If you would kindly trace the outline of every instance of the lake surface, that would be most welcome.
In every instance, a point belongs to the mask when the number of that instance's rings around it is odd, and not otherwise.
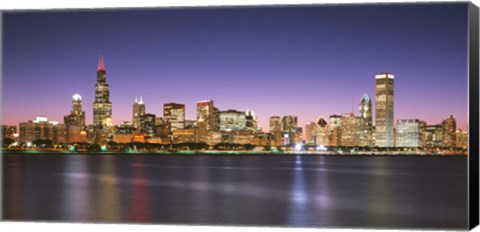
[[[269,226],[345,228],[422,228],[467,229],[467,157],[399,156],[320,156],[294,155],[286,156],[190,155],[104,155],[70,154],[56,155],[34,154],[3,154],[3,216],[5,220],[91,222],[150,223],[167,224]]]

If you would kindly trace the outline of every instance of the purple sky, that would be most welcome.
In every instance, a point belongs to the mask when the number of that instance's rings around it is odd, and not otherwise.
[[[356,115],[360,98],[366,92],[374,99],[374,75],[381,72],[389,72],[395,74],[395,119],[419,118],[430,124],[439,123],[451,114],[456,115],[458,128],[467,129],[467,3],[454,4],[408,5],[389,4],[379,5],[256,8],[169,9],[106,11],[5,13],[3,20],[4,27],[3,48],[2,124],[14,124],[33,119],[39,114],[47,115],[49,119],[63,122],[63,116],[70,112],[72,95],[78,92],[82,97],[87,123],[91,124],[98,57],[104,54],[107,73],[107,82],[110,86],[114,124],[131,119],[132,105],[135,97],[143,96],[147,112],[163,116],[163,103],[174,102],[186,104],[186,119],[196,119],[196,100],[213,99],[219,109],[253,110],[258,117],[260,126],[267,132],[269,116],[298,115],[300,126],[319,117],[351,112],[353,98]]]

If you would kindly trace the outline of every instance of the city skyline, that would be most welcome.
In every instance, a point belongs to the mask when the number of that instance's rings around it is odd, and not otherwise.
[[[47,115],[49,119],[61,122],[64,115],[71,111],[70,106],[71,96],[76,93],[82,96],[87,124],[92,124],[96,62],[99,54],[105,55],[105,65],[107,81],[110,86],[113,124],[132,120],[132,107],[135,97],[142,96],[146,106],[146,112],[162,116],[163,104],[172,102],[185,104],[185,120],[196,120],[196,102],[203,99],[212,99],[220,110],[233,109],[243,111],[251,110],[256,114],[262,131],[268,131],[269,118],[273,116],[296,115],[299,120],[298,125],[302,127],[309,121],[314,121],[319,117],[352,112],[358,116],[357,107],[364,92],[374,98],[374,75],[387,71],[395,74],[395,119],[423,119],[429,124],[439,124],[443,119],[452,114],[456,115],[459,128],[466,130],[467,112],[466,40],[457,44],[449,43],[466,37],[466,33],[456,32],[442,39],[434,35],[447,31],[458,30],[455,23],[464,26],[463,12],[467,7],[460,4],[445,4],[426,7],[414,5],[384,7],[366,6],[358,11],[347,6],[310,8],[293,7],[293,13],[288,13],[299,21],[279,26],[273,22],[284,13],[284,9],[252,8],[245,15],[232,13],[240,12],[236,8],[203,9],[192,11],[188,9],[128,11],[119,11],[28,13],[17,13],[5,14],[5,54],[3,86],[3,114],[2,124],[15,124],[32,119],[37,115]],[[66,59],[62,58],[62,52],[52,50],[48,53],[40,45],[53,45],[52,36],[45,36],[43,30],[32,28],[34,24],[45,21],[54,22],[45,28],[52,31],[66,25],[73,25],[66,30],[71,33],[57,34],[65,43],[57,46],[70,48],[75,45],[81,45],[80,40],[73,40],[73,36],[89,27],[96,28],[107,25],[117,27],[100,30],[118,34],[127,33],[138,21],[145,22],[160,15],[172,20],[161,25],[175,32],[167,36],[176,37],[184,45],[163,47],[153,42],[148,44],[157,46],[153,51],[141,49],[127,58],[120,55],[141,45],[133,43],[122,52],[117,45],[129,45],[124,37],[109,45],[105,39],[113,35],[102,34],[98,40],[86,40],[87,45],[98,42],[97,46],[73,54],[65,53]],[[423,27],[397,21],[391,26],[402,31],[384,35],[383,44],[372,53],[367,53],[378,41],[362,41],[371,29],[361,34],[361,26],[366,22],[376,22],[373,16],[362,12],[387,14],[399,9],[401,13],[414,12],[413,17],[421,17],[421,13],[431,12],[433,8],[454,17],[445,28],[434,18],[441,13],[429,13],[430,18],[425,18]],[[417,41],[399,40],[409,52],[394,55],[398,50],[385,40],[406,30],[416,31],[436,24],[429,33],[408,37]],[[358,40],[344,40],[332,50],[327,49],[327,44],[319,45],[313,41],[318,38],[329,41],[340,36],[357,35]],[[345,21],[336,21],[334,12],[339,11],[364,20],[356,23]],[[309,32],[317,25],[322,17],[330,19],[329,24],[320,28],[331,32],[322,37],[318,31]],[[210,30],[199,29],[205,22],[191,21],[203,15],[208,17]],[[315,49],[326,51],[331,60],[306,50],[310,46]],[[407,55],[422,46],[427,46],[420,50],[431,54],[416,53],[423,59],[414,59]],[[113,19],[124,20],[121,15],[135,22],[122,26],[112,23]],[[353,25],[352,31],[343,31],[334,26],[335,21],[343,26]],[[233,42],[240,42],[246,52],[240,53]],[[152,53],[169,48],[168,56]],[[365,63],[362,56],[380,62]],[[16,25],[23,29],[16,33],[10,30]],[[97,26],[89,21],[101,18],[110,22],[99,20]],[[189,30],[193,37],[204,41],[187,39]],[[230,19],[229,23],[218,23],[218,19]],[[279,33],[295,27],[294,31],[288,34]],[[91,16],[84,24],[80,19],[87,15]],[[437,56],[446,52],[454,52],[447,57]],[[205,44],[212,52],[203,54]],[[144,15],[141,19],[132,19],[135,14]],[[393,59],[397,62],[380,61],[387,58]],[[144,30],[137,30],[145,35],[151,33]],[[161,60],[171,62],[166,64],[157,63]],[[234,36],[228,36],[228,32],[237,32]],[[285,48],[289,41],[297,42]],[[60,23],[58,19],[63,17],[67,20]],[[29,56],[23,57],[24,52],[31,52]],[[37,40],[31,40],[32,34],[36,35]],[[255,34],[268,28],[264,34]],[[195,16],[185,15],[187,10]],[[45,61],[37,56],[49,57]],[[215,36],[205,35],[216,31]],[[350,60],[345,54],[356,57]],[[254,49],[260,57],[256,60]],[[230,41],[221,41],[225,38],[234,39]],[[252,22],[261,22],[259,27]],[[444,51],[435,51],[440,46]],[[336,56],[335,50],[343,54]],[[200,60],[203,56],[211,59]],[[33,22],[26,19],[37,18]],[[172,19],[185,19],[179,22]],[[42,78],[29,78],[36,75]],[[247,19],[248,15],[256,17]],[[223,52],[226,47],[231,50]],[[452,75],[465,76],[460,78]],[[433,42],[428,39],[438,39]]]

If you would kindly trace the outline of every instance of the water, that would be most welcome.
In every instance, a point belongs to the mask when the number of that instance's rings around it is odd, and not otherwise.
[[[467,157],[406,157],[298,156],[213,156],[195,155],[187,156],[165,155],[80,155],[4,154],[3,159],[3,208],[4,220],[42,221],[147,223],[205,225],[245,225],[260,226],[374,228],[420,228],[467,229]]]

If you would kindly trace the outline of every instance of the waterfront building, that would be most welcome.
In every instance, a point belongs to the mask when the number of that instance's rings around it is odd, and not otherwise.
[[[133,127],[137,128],[137,130],[140,130],[141,127],[140,126],[141,117],[145,114],[145,104],[143,101],[142,97],[141,96],[139,101],[136,97],[135,100],[135,101],[133,105],[132,119],[132,123]]]
[[[456,146],[458,149],[462,149],[467,150],[468,148],[468,132],[466,131],[460,130],[462,129],[457,129],[456,134]]]
[[[115,126],[115,134],[132,134],[134,133],[136,129],[131,122],[127,121],[124,121],[120,123],[120,125]]]
[[[212,100],[204,100],[202,101],[198,101],[197,104],[197,121],[201,120],[205,123],[207,127],[207,131],[215,131],[219,128],[218,121],[220,120],[219,115],[217,117],[216,113],[219,110],[214,107],[214,101]]]
[[[362,97],[359,104],[358,130],[357,133],[358,133],[357,138],[358,136],[358,146],[366,146],[370,147],[373,146],[373,132],[372,109],[372,102],[369,96],[365,93]]]
[[[245,127],[246,130],[256,131],[258,126],[257,123],[257,118],[254,113],[253,111],[247,110],[245,113],[245,118],[246,122]]]
[[[442,147],[443,136],[443,132],[442,125],[426,125],[423,131],[422,132],[423,134],[422,139],[422,143],[425,150],[429,150],[438,148]]]
[[[163,110],[164,118],[165,122],[170,134],[174,131],[178,129],[184,129],[185,127],[185,106],[184,104],[172,103],[168,103],[164,104],[164,112]]]
[[[64,116],[64,124],[68,126],[72,126],[85,127],[85,113],[82,109],[82,99],[80,95],[75,93],[72,97],[72,110],[69,115]]]
[[[195,133],[195,129],[191,128],[193,129],[178,129],[174,131],[173,132],[172,136],[173,138],[173,142],[178,144],[179,143],[194,143],[196,140]]]
[[[317,127],[318,127],[316,123],[312,122],[307,122],[305,126],[305,135],[306,133],[305,141],[307,145],[316,145]]]
[[[394,75],[387,73],[382,73],[375,76],[375,89],[376,93],[375,104],[375,115],[376,139],[375,137],[377,147],[394,147]]]
[[[158,117],[156,118],[155,127],[155,135],[164,139],[167,139],[169,134],[169,129],[165,121],[162,117]]]
[[[95,100],[93,106],[93,123],[96,129],[100,129],[104,128],[107,129],[112,126],[112,104],[109,99],[110,95],[110,91],[109,86],[106,81],[106,72],[105,68],[104,59],[101,55],[99,62],[97,72],[97,80],[95,88]]]
[[[344,114],[341,116],[340,125],[339,123],[340,128],[340,132],[339,136],[338,134],[336,135],[340,137],[340,143],[336,145],[338,146],[342,146],[351,147],[358,146],[357,131],[357,124],[358,118],[352,113],[348,113],[350,114]]]
[[[55,121],[48,121],[48,118],[45,116],[37,116],[35,120],[30,120],[26,122],[21,122],[19,125],[19,133],[20,141],[26,143],[31,143],[37,140],[49,140],[55,143],[66,143],[66,128],[64,124],[60,124]]]
[[[448,119],[443,120],[441,124],[442,125],[443,135],[443,139],[442,146],[445,148],[455,148],[456,146],[456,131],[457,129],[456,124],[456,120],[454,115],[450,115]]]
[[[155,135],[156,115],[152,114],[145,114],[140,117],[140,131],[146,138],[150,138],[155,136]]]
[[[329,134],[329,145],[332,146],[341,146],[341,125],[342,117],[339,115],[331,115],[329,118],[329,128],[328,126]]]
[[[317,119],[316,124],[317,127],[316,132],[316,140],[315,145],[320,146],[318,145],[324,146],[328,146],[329,144],[329,134],[328,123],[326,119],[322,116],[321,116]]]
[[[195,139],[196,143],[208,143],[209,141],[209,137],[207,129],[207,125],[203,120],[199,120],[196,122],[195,129]]]
[[[184,125],[184,129],[194,129],[195,127],[196,121],[194,120],[185,120]]]
[[[417,148],[423,147],[423,131],[425,127],[425,123],[417,119],[406,119],[404,120],[397,120],[396,127],[396,138],[395,143],[396,147],[400,147]]]
[[[279,116],[271,116],[269,120],[269,131],[272,136],[271,141],[271,146],[281,146],[282,144],[282,137],[281,124],[281,120]]]
[[[245,112],[238,111],[234,110],[228,110],[226,111],[220,111],[219,115],[220,119],[220,131],[229,131],[242,130],[246,129],[246,127],[247,121]]]
[[[87,143],[88,141],[88,132],[84,127],[72,125],[67,127],[67,142],[71,144],[78,143]]]

